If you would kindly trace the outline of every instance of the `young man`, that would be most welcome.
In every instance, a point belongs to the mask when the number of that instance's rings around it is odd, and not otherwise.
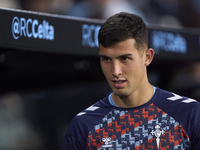
[[[154,51],[150,47],[148,50],[148,35],[147,28],[141,17],[133,14],[122,12],[108,18],[99,31],[99,45],[100,49],[99,53],[102,70],[112,90],[106,97],[85,110],[79,113],[72,121],[65,136],[62,150],[85,150],[83,149],[92,150],[151,150],[200,150],[200,104],[195,100],[177,95],[173,93],[165,91],[151,85],[148,80],[146,67],[150,64],[154,56]]]

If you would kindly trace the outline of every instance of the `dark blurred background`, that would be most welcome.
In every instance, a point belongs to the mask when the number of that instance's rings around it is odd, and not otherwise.
[[[54,55],[55,59],[51,60],[50,54],[42,54],[32,53],[30,55],[44,59],[43,67],[48,68],[52,71],[51,77],[47,75],[42,76],[31,76],[32,79],[41,78],[40,84],[31,83],[32,87],[25,85],[19,89],[15,88],[14,84],[12,89],[1,91],[0,99],[0,150],[57,150],[61,148],[63,137],[72,118],[82,110],[88,107],[105,96],[110,90],[110,88],[105,80],[100,68],[98,57],[95,58],[78,56],[68,60],[60,54]],[[200,0],[0,0],[0,7],[10,8],[70,16],[98,19],[106,19],[117,12],[126,11],[137,14],[143,17],[147,25],[156,25],[166,27],[182,29],[187,28],[191,28],[200,29]],[[199,61],[184,63],[171,72],[165,71],[165,67],[169,67],[172,63],[162,66],[153,63],[152,72],[149,66],[149,76],[150,82],[154,85],[195,99],[200,100],[200,65]],[[34,61],[32,68],[36,68],[41,65],[27,56],[21,63],[26,64],[26,61]],[[20,80],[16,84],[27,84],[21,81],[26,79],[21,76],[15,79]],[[5,57],[3,54],[0,54],[0,63],[4,61]],[[1,76],[7,68],[0,67]],[[43,78],[49,79],[51,83],[43,82]],[[59,76],[60,71],[64,72],[65,76]],[[13,56],[12,61],[16,59]],[[28,65],[27,68],[22,68],[29,70]]]

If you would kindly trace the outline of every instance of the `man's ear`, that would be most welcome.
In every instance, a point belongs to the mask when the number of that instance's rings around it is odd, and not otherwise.
[[[146,55],[145,60],[145,66],[148,66],[152,61],[155,54],[154,50],[151,48],[147,49],[145,52],[145,57]]]

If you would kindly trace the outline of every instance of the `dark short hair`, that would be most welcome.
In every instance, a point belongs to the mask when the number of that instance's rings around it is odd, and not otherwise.
[[[108,18],[102,25],[99,31],[98,39],[100,44],[104,47],[108,47],[112,46],[117,43],[131,38],[135,39],[136,43],[135,47],[139,50],[140,49],[143,47],[148,47],[148,32],[147,27],[143,20],[140,16],[133,14],[132,14],[125,12],[120,12]]]

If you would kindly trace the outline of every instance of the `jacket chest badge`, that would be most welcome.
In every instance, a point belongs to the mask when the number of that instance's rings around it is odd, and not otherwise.
[[[164,134],[166,132],[162,129],[161,128],[159,125],[156,125],[155,128],[156,129],[151,131],[151,135],[155,135],[156,139],[157,148],[159,149],[160,143],[160,136]]]

